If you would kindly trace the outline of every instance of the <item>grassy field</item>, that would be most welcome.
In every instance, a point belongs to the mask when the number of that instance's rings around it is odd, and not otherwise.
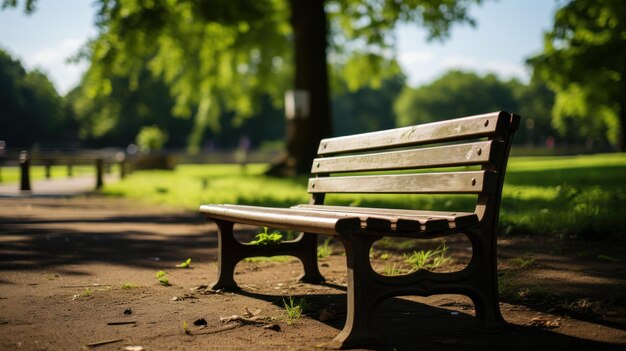
[[[514,157],[510,160],[504,189],[500,225],[502,234],[534,234],[564,237],[577,236],[588,238],[626,238],[626,154],[601,154],[589,156],[557,157]],[[288,206],[309,201],[306,189],[306,177],[281,179],[263,176],[266,165],[248,165],[244,172],[239,165],[181,165],[174,171],[142,171],[134,173],[121,182],[107,185],[104,191],[107,195],[135,198],[150,202],[167,204],[195,210],[202,203],[229,203],[274,206]],[[364,195],[349,196],[337,195],[328,195],[326,203],[330,204],[466,211],[473,210],[474,196]]]
[[[20,169],[16,166],[12,166],[8,167],[0,167],[0,183],[15,183],[20,181]],[[89,175],[95,173],[95,167],[88,165],[81,165],[73,167],[72,171],[74,176]],[[31,181],[39,180],[45,178],[45,166],[32,166],[30,169],[30,173]],[[67,166],[51,166],[51,178],[63,178],[67,177]]]

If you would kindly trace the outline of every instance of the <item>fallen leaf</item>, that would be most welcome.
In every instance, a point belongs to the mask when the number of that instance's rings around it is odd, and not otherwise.
[[[531,319],[530,325],[536,327],[549,329],[554,328],[556,328],[560,326],[560,318],[558,318],[554,320],[550,320],[545,318],[540,317],[536,317]]]
[[[208,285],[199,285],[199,286],[191,288],[190,290],[193,291],[203,291],[208,289]]]
[[[197,299],[197,297],[195,295],[191,294],[184,294],[182,295],[173,297],[172,300],[173,301],[183,301],[187,299]]]
[[[249,307],[245,307],[245,311],[246,311],[243,316],[243,317],[250,318],[254,317],[260,314],[261,313],[261,309],[257,309],[253,311],[251,311],[247,308]]]

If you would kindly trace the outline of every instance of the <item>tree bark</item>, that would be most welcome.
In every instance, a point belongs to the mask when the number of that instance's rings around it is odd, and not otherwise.
[[[266,173],[277,176],[290,176],[309,173],[312,161],[316,154],[318,145],[321,139],[332,135],[332,122],[330,104],[326,50],[327,46],[327,21],[323,0],[290,0],[291,12],[290,20],[293,31],[295,70],[294,89],[307,91],[309,95],[310,108],[308,117],[287,120],[286,151],[274,161],[272,166]]]

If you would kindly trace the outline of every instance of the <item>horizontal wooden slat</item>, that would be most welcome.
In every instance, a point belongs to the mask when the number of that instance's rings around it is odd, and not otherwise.
[[[429,148],[377,153],[371,154],[318,158],[314,160],[311,173],[315,174],[326,173],[361,171],[413,169],[432,167],[441,167],[483,164],[489,162],[493,140],[480,142]]]
[[[376,132],[326,139],[321,140],[318,151],[318,155],[325,155],[348,152],[415,145],[489,136],[509,128],[511,124],[511,114],[504,112],[495,112],[486,114],[442,121],[414,126]]]
[[[492,183],[495,178],[494,173],[487,171],[472,171],[468,172],[426,173],[420,174],[372,176],[321,177],[309,179],[308,189],[309,193],[416,193],[440,193],[477,194],[484,191],[489,192],[492,188]]]
[[[345,214],[324,212],[312,213],[313,211],[303,211],[293,208],[287,209],[236,205],[221,205],[202,205],[199,211],[209,218],[234,222],[238,223],[270,227],[276,229],[283,229],[330,235],[342,234],[356,231],[361,228],[361,219]]]
[[[393,209],[341,206],[319,205],[298,205],[297,208],[308,209],[313,209],[318,211],[341,212],[352,213],[356,212],[374,216],[391,216],[396,218],[396,230],[401,231],[416,231],[419,225],[421,231],[429,232],[443,230],[447,228],[467,228],[479,224],[478,216],[472,212],[453,212]],[[447,225],[438,219],[443,219],[447,221]]]

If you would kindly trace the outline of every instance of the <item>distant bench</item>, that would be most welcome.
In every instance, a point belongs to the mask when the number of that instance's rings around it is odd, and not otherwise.
[[[325,281],[317,267],[317,234],[335,236],[345,247],[348,273],[347,288],[347,318],[344,328],[334,339],[332,345],[338,348],[346,348],[369,344],[374,341],[369,328],[375,306],[384,299],[403,295],[464,294],[474,302],[477,316],[487,328],[497,328],[506,325],[499,309],[496,258],[496,231],[503,183],[512,137],[519,124],[520,117],[506,112],[496,112],[486,114],[376,132],[321,140],[311,171],[315,177],[308,180],[309,203],[285,209],[236,205],[202,205],[199,211],[218,224],[219,260],[218,280],[212,289],[238,289],[233,276],[236,264],[244,258],[256,256],[293,255],[303,261],[304,273],[300,278],[303,282],[317,283]],[[463,232],[471,241],[473,255],[467,267],[455,273],[437,273],[421,270],[402,276],[383,276],[373,271],[369,259],[371,244],[383,237],[434,238]],[[332,206],[323,205],[326,193],[421,194],[476,194],[477,198],[474,212],[447,212]],[[233,236],[234,222],[302,232],[298,239],[267,247],[240,243]],[[459,170],[459,166],[480,166],[475,170]],[[437,169],[427,174],[424,169]]]

